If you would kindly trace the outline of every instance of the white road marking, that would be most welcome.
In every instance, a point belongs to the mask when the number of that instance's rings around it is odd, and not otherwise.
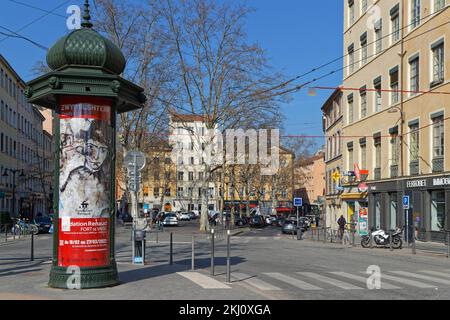
[[[280,273],[262,273],[264,274],[275,279],[291,285],[304,290],[322,290],[322,288],[313,285],[298,279],[287,276]]]
[[[400,275],[407,276],[424,280],[426,280],[439,283],[441,284],[450,285],[450,280],[447,280],[429,276],[417,274],[409,272],[403,271],[391,271],[389,272],[394,273]]]
[[[396,282],[415,287],[422,288],[435,288],[436,286],[417,281],[399,277],[387,275],[388,274],[383,273],[382,276],[382,280],[383,278],[385,279]],[[365,272],[361,272],[361,273],[366,274]]]
[[[176,273],[180,275],[195,283],[196,284],[205,289],[229,289],[232,288],[228,286],[223,283],[203,274],[196,272],[178,272]]]
[[[363,289],[363,288],[354,285],[335,279],[320,275],[315,273],[309,272],[297,272],[297,274],[304,276],[309,277],[315,280],[319,281],[338,287],[342,289],[348,290]]]
[[[268,283],[257,278],[244,273],[240,273],[234,272],[231,277],[232,279],[233,280],[245,282],[245,283],[258,289],[264,291],[268,291],[283,290],[280,288],[275,286]]]
[[[329,272],[332,274],[340,276],[357,281],[367,284],[367,278],[361,276],[355,275],[349,273],[343,272]],[[389,284],[388,284],[382,281],[381,284],[381,289],[400,289],[402,288]]]
[[[419,272],[425,273],[436,276],[446,277],[450,277],[450,274],[442,272],[432,271],[427,270],[423,270]]]

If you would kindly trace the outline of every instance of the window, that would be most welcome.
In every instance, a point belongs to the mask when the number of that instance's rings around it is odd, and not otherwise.
[[[411,2],[411,22],[410,20],[411,27],[412,29],[419,25],[420,23],[420,0],[410,0]]]
[[[391,144],[391,165],[393,166],[398,165],[399,157],[399,137],[397,133],[395,134],[393,134],[390,142]]]
[[[399,91],[398,93],[399,88],[398,84],[399,76],[398,67],[396,67],[390,70],[390,79],[391,99],[391,105],[397,104],[399,101]]]
[[[165,158],[165,164],[167,165],[171,164],[171,158]]]
[[[445,225],[445,211],[446,207],[445,200],[445,191],[441,190],[437,191],[432,191],[431,194],[431,231],[444,231]]]
[[[189,172],[188,175],[188,179],[189,181],[193,181],[194,179],[194,173],[193,172]]]
[[[349,0],[348,4],[349,8],[349,25],[352,25],[355,21],[355,11],[354,0]]]
[[[362,13],[365,13],[367,10],[367,0],[362,0],[361,3],[361,9]]]
[[[410,148],[410,161],[418,161],[419,159],[419,123],[417,122],[409,125],[410,133],[410,141],[409,143],[410,145],[409,150]]]
[[[159,188],[157,187],[155,187],[153,191],[154,198],[155,197],[159,197]]]
[[[442,41],[432,46],[432,72],[433,70],[432,78],[433,80],[432,85],[438,83],[442,82],[444,79],[444,44]]]
[[[443,115],[436,117],[432,119],[433,125],[433,158],[440,158],[444,157],[444,122]]]
[[[416,94],[419,89],[419,56],[415,57],[409,61],[410,67],[410,91],[411,91],[410,95],[412,96],[416,95]]]
[[[375,96],[375,112],[380,112],[382,109],[382,101],[381,82],[381,77],[378,77],[378,78],[374,80]]]
[[[179,181],[183,181],[184,179],[184,172],[178,172],[177,176],[178,180]]]
[[[177,197],[183,197],[183,187],[178,187],[177,190]]]
[[[200,181],[202,181],[204,177],[203,172],[199,172],[198,175]]]
[[[366,88],[365,86],[360,89],[360,114],[361,118],[363,118],[367,116],[367,95]]]
[[[436,12],[443,9],[445,6],[445,0],[434,0],[434,12]]]
[[[381,168],[381,136],[378,136],[374,138],[375,154],[375,168]]]
[[[399,4],[398,4],[393,8],[391,10],[391,43],[393,43],[397,42],[400,38],[400,23],[399,8]]]
[[[361,59],[362,65],[365,65],[367,62],[367,54],[368,56],[367,49],[367,32],[366,32],[360,37],[361,53]]]
[[[348,97],[348,111],[349,109],[348,118],[348,124],[353,123],[354,119],[353,100],[353,94],[350,94]]]
[[[194,165],[194,157],[190,157],[190,164],[193,165]]]
[[[361,161],[360,166],[361,164],[361,169],[366,169],[367,167],[367,155],[366,140],[364,137],[363,140],[360,140],[360,147],[361,157]]]
[[[348,157],[348,161],[347,165],[348,171],[353,170],[354,158],[354,153],[353,144],[352,142],[347,145]]]
[[[375,53],[378,54],[382,51],[382,20],[380,19],[375,25]]]
[[[355,63],[354,58],[354,45],[352,44],[348,47],[349,63],[349,72],[350,74],[354,72]]]

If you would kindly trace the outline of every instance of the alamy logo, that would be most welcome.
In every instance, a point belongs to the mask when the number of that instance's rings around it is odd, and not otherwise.
[[[67,8],[66,13],[70,15],[67,19],[66,21],[66,25],[69,30],[81,29],[81,10],[79,6],[75,5],[72,5]]]
[[[261,169],[261,175],[275,175],[279,168],[279,162],[280,140],[278,129],[269,130],[263,129],[257,130],[229,129],[223,134],[218,130],[210,129],[205,131],[203,135],[197,135],[191,130],[189,134],[176,134],[171,138],[172,150],[172,160],[179,165],[210,165],[219,166],[223,164],[232,165],[246,164],[247,165],[259,165]]]
[[[375,265],[370,265],[367,269],[366,273],[370,275],[367,280],[367,287],[369,290],[380,289],[381,289],[381,270],[379,266]]]
[[[80,267],[76,266],[69,266],[67,269],[66,273],[71,275],[67,278],[66,284],[68,289],[77,289],[77,290],[81,289],[81,274]]]

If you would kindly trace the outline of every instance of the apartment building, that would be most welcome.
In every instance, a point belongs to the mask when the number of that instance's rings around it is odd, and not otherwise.
[[[325,163],[324,159],[325,155],[323,151],[318,151],[315,155],[306,159],[299,161],[294,170],[295,172],[296,181],[295,188],[296,188],[295,195],[302,198],[304,204],[317,204],[321,202],[325,194],[326,183],[325,180]]]
[[[448,0],[388,0],[370,1],[347,1],[345,7],[344,47],[346,56],[343,85],[345,102],[343,131],[344,167],[350,177],[346,192],[355,194],[344,202],[344,210],[358,212],[358,205],[367,190],[369,227],[388,229],[415,224],[419,239],[443,241],[444,229],[449,225],[450,191],[450,163],[448,155],[450,131],[447,118],[450,110],[449,84],[449,62],[445,58],[445,52],[449,49],[447,41],[450,30],[448,23]],[[356,167],[368,170],[367,188],[355,188],[362,185],[354,173]],[[411,209],[406,215],[402,205],[403,195],[411,196]],[[380,15],[375,21],[374,14],[369,14],[372,5],[376,5]]]
[[[322,107],[323,119],[323,130],[326,137],[325,162],[325,208],[324,206],[326,226],[336,230],[338,229],[337,221],[342,213],[342,203],[341,194],[342,188],[340,184],[340,177],[343,166],[342,138],[343,115],[342,104],[343,94],[340,89],[336,89],[327,100]]]
[[[9,213],[13,216],[21,215],[25,217],[30,217],[32,212],[46,214],[51,212],[51,200],[53,191],[51,181],[53,174],[53,139],[52,134],[43,128],[46,118],[37,107],[28,103],[24,94],[25,88],[25,83],[14,70],[5,58],[0,55],[0,196],[0,211]]]

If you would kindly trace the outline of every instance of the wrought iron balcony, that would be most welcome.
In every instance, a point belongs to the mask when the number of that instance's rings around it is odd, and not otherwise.
[[[433,167],[433,172],[443,172],[444,170],[444,158],[442,157],[438,158],[434,158],[432,163]]]
[[[394,178],[398,177],[398,165],[391,165],[390,170],[390,174],[391,178]]]
[[[410,175],[418,175],[419,173],[419,161],[417,160],[413,161],[411,161],[410,164]]]

